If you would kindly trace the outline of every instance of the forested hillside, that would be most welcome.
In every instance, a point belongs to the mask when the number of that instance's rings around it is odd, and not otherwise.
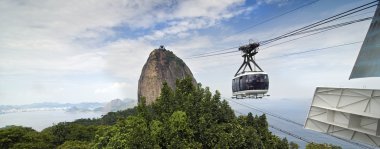
[[[298,148],[297,144],[288,142],[285,138],[280,138],[272,134],[268,129],[268,124],[265,115],[257,116],[253,116],[251,112],[246,116],[242,116],[236,117],[233,111],[226,101],[221,101],[221,95],[217,90],[213,96],[208,87],[204,88],[200,85],[194,86],[190,77],[176,82],[177,89],[173,90],[164,82],[160,97],[152,104],[146,106],[144,98],[135,108],[117,112],[111,112],[98,119],[81,119],[74,122],[63,122],[38,132],[32,129],[18,126],[11,126],[0,129],[0,148],[97,148],[227,148],[255,148],[278,149]],[[331,148],[324,144],[319,147]],[[311,147],[318,145],[309,145]]]

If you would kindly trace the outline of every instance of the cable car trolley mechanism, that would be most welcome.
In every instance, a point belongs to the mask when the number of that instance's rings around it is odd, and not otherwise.
[[[258,43],[250,43],[250,44],[243,46],[239,47],[239,51],[241,51],[243,55],[242,56],[244,59],[243,63],[238,70],[232,80],[232,86],[233,96],[232,98],[240,99],[247,98],[255,98],[255,99],[264,97],[265,96],[270,96],[265,94],[268,92],[269,85],[269,81],[268,74],[263,71],[254,60],[254,56],[258,53],[257,51],[260,44]],[[247,66],[249,70],[247,72]]]

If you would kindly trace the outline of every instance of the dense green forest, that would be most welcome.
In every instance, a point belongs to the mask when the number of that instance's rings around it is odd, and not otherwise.
[[[101,148],[214,148],[252,148],[275,149],[293,149],[298,148],[298,145],[292,142],[289,143],[286,138],[280,138],[272,134],[268,129],[268,123],[265,115],[257,116],[253,116],[251,112],[246,116],[240,116],[236,117],[233,111],[226,101],[222,101],[220,93],[217,90],[213,96],[208,87],[204,88],[199,84],[196,86],[192,85],[190,77],[182,80],[177,80],[176,84],[177,88],[173,90],[164,82],[160,97],[152,105],[145,105],[145,99],[141,100],[138,105],[134,108],[116,112],[111,112],[97,119],[80,119],[73,122],[62,122],[38,132],[30,128],[18,126],[9,126],[0,129],[0,148],[4,149],[11,148],[33,148],[37,149],[42,148],[57,148],[62,149],[69,148],[74,149]],[[309,144],[306,148],[338,148],[334,146],[320,144]]]

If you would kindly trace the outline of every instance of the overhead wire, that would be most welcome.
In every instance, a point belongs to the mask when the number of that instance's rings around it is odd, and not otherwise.
[[[378,4],[373,4],[379,1],[377,0],[354,8],[338,14],[322,20],[303,27],[271,39],[266,40],[261,42],[263,46],[264,45],[267,44],[286,38],[293,36],[294,36],[311,32],[312,31],[307,31],[318,26],[340,19],[359,12],[368,9],[377,5]],[[220,55],[231,53],[233,53],[232,51],[228,51],[228,50],[235,49],[233,48],[238,48],[238,46],[234,47],[228,48],[221,50],[219,50],[201,54],[191,56],[185,59],[190,59],[206,57]],[[351,21],[333,25],[328,27],[323,27],[315,30],[313,31],[321,30],[320,33],[340,27],[351,24],[371,19],[368,16],[367,18],[355,20],[353,22]],[[229,52],[216,53],[223,51],[227,51]],[[298,39],[305,38],[303,37],[299,37]],[[304,37],[310,36],[312,35],[307,35]],[[291,41],[287,41],[283,43],[290,42]],[[293,41],[297,39],[295,39],[290,40]],[[239,51],[235,50],[233,50],[237,52]],[[317,34],[319,33],[314,33]]]
[[[299,126],[303,127],[303,124],[299,123],[289,119],[283,117],[279,115],[274,114],[270,112],[265,111],[259,108],[253,106],[249,106],[245,104],[240,103],[233,100],[229,100],[231,99],[225,98],[229,101],[231,101],[239,105],[252,109],[256,111],[259,111],[260,112],[276,118],[289,122]]]
[[[364,21],[372,19],[374,17],[368,17],[360,19],[359,19],[345,22],[332,25],[324,27],[319,28],[306,31],[300,32],[293,35],[298,35],[312,32],[319,31],[319,30],[332,29],[330,28],[335,29],[333,28],[349,25],[355,23]]]
[[[319,48],[315,49],[305,50],[297,52],[288,53],[281,55],[270,57],[257,59],[255,60],[260,61],[271,60],[272,59],[285,57],[297,55],[302,54],[313,52],[320,51],[333,48],[345,46],[361,43],[364,41],[353,41],[355,42],[341,43],[343,44],[334,45],[326,47]],[[236,56],[241,54],[235,54],[233,55],[227,55],[224,57],[229,56]]]
[[[298,126],[303,127],[303,124],[296,122],[288,118],[286,118],[282,116],[266,111],[262,109],[258,108],[246,103],[243,104],[233,100],[227,99],[229,98],[223,98],[226,100],[234,102],[234,103],[245,107],[253,110],[258,111],[262,113],[285,121],[294,124]],[[364,145],[360,143],[345,139],[329,134],[325,133],[321,133],[330,136],[331,136],[338,139],[351,144],[354,145],[355,145],[361,148],[368,149],[373,149],[373,147],[371,147]],[[299,138],[300,136],[294,134],[295,136],[299,136],[297,137],[294,138],[300,139]],[[303,141],[308,141],[307,139],[303,138],[305,140],[301,140]],[[284,133],[286,131],[280,131]],[[288,132],[290,134],[292,134],[294,133]],[[243,113],[239,112],[237,112],[241,114]],[[309,143],[313,141],[311,141],[307,142]],[[274,128],[274,129],[276,128],[272,127],[270,128]],[[278,130],[277,128],[276,130]],[[293,135],[289,135],[291,136]]]
[[[282,129],[270,124],[268,124],[269,127],[283,133],[287,135],[295,138],[305,142],[307,143],[311,143],[313,142],[307,139],[302,137],[290,132],[283,129]],[[244,115],[243,113],[236,110],[234,110],[235,112],[240,114],[243,115]]]
[[[315,31],[326,29],[325,31],[320,31],[323,32],[333,29],[337,28],[348,25],[364,21],[369,20],[374,18],[370,16],[368,16],[368,17],[360,19],[349,21],[332,25],[315,29],[309,31],[305,31],[297,34],[298,35],[309,33]],[[366,12],[359,14],[343,18],[341,20],[351,18],[366,14],[370,13],[374,13],[376,11],[368,11],[370,12]],[[277,45],[272,45],[268,47],[264,47],[264,49],[267,48],[274,46],[280,45],[286,43],[296,40],[298,39],[294,39],[292,40],[291,40],[276,44]],[[310,36],[312,35],[308,35],[306,36]],[[314,33],[317,34],[319,33]],[[304,37],[299,37],[302,38]]]
[[[236,35],[237,34],[238,34],[253,28],[262,24],[264,24],[280,17],[293,12],[308,6],[313,4],[319,1],[320,0],[316,0],[303,4],[302,5],[295,8],[287,11],[283,13],[277,15],[269,18],[267,19],[252,25],[247,27],[232,34],[224,38],[225,39],[227,39]]]
[[[331,30],[343,27],[351,24],[358,23],[372,19],[372,17],[367,17],[368,18],[358,19],[358,20],[348,21],[348,22],[340,23],[340,24],[333,25],[328,27],[323,27],[323,28],[316,29],[312,31],[309,31],[307,33],[298,33],[298,35],[307,34],[308,35],[301,36],[293,39],[292,39],[278,43],[269,46],[271,46],[264,47],[258,50],[267,49],[271,47],[278,46],[283,44],[318,34]],[[228,51],[227,52],[215,53],[215,54],[200,55],[201,56],[189,57],[184,59],[195,59],[195,58],[211,57],[211,56],[224,55],[224,54],[235,53],[240,52],[236,50]],[[315,32],[315,33],[311,33],[311,32]],[[311,33],[311,34],[307,34],[307,33]],[[316,31],[318,31],[317,33]]]
[[[345,22],[332,25],[315,29],[302,32],[294,33],[293,35],[289,35],[285,37],[284,38],[292,36],[300,35],[309,33],[316,32],[316,33],[311,34],[299,37],[298,38],[283,42],[273,45],[264,48],[266,48],[271,47],[277,45],[278,45],[292,41],[306,37],[310,36],[324,32],[334,29],[349,25],[356,23],[357,23],[369,20],[373,18],[374,17],[367,17],[365,18],[359,19]],[[262,44],[264,45],[268,44],[267,42],[266,44]],[[317,32],[318,31],[320,32]]]
[[[308,35],[301,36],[290,40],[289,40],[275,44],[259,49],[260,50],[266,49],[272,47],[287,43],[293,41],[311,36],[325,32],[330,30],[335,29],[346,26],[352,24],[361,22],[366,21],[372,19],[372,17],[368,17],[366,18],[365,18],[349,21],[332,25],[315,29],[308,31],[298,33],[298,35],[306,34]],[[208,57],[213,56],[222,55],[226,54],[240,52],[236,50],[231,50],[233,51],[228,51],[219,53],[202,55],[194,57],[184,58],[186,59],[190,59]],[[315,32],[316,33],[311,33],[313,32]],[[312,34],[307,34],[309,33],[310,33]]]
[[[372,12],[372,14],[376,11],[367,11],[369,12],[364,12],[356,15],[348,16],[344,18],[341,19],[346,19],[355,17],[367,14],[371,14]]]
[[[293,9],[287,11],[283,13],[277,15],[265,20],[252,25],[248,27],[238,31],[222,39],[227,39],[238,34],[253,28],[260,25],[264,24],[278,18],[290,13],[291,13],[295,11],[303,8],[313,4],[319,1],[320,0],[315,0],[308,3],[302,5]],[[232,48],[228,48],[220,50],[212,51],[203,54],[209,54],[217,52],[224,51],[232,49],[234,49],[237,47],[230,47]]]
[[[341,44],[332,46],[326,47],[315,49],[308,50],[297,52],[290,53],[282,55],[266,58],[260,59],[257,60],[267,60],[272,59],[285,57],[290,56],[302,54],[313,52],[329,49],[343,46],[351,45],[361,43],[364,41],[355,41],[357,42],[353,42]]]
[[[362,144],[355,142],[345,139],[332,135],[328,134],[325,134],[330,136],[331,136],[342,141],[355,145],[365,149],[373,149],[377,148],[373,146],[369,147],[371,146],[366,146]],[[326,133],[322,133],[324,134]]]
[[[211,54],[224,51],[232,50],[237,51],[233,49],[235,49],[241,47],[239,46],[234,46],[236,47],[232,47],[220,50],[216,51],[213,51],[201,54],[192,56],[193,57],[186,58],[184,59],[189,59],[196,58],[198,56],[202,56]]]
[[[340,23],[342,24],[337,26],[333,25],[331,27],[322,29],[320,31],[317,29],[314,31],[319,31],[311,34],[310,34],[299,37],[285,41],[278,43],[265,47],[264,47],[259,50],[267,49],[271,47],[272,47],[284,44],[290,42],[300,39],[304,38],[318,34],[331,30],[339,28],[345,26],[352,24],[361,22],[366,21],[372,19],[372,17],[369,17],[365,18],[356,20],[343,23]]]
[[[341,13],[335,15],[322,20],[311,24],[300,28],[284,34],[274,38],[260,42],[261,44],[265,44],[273,42],[281,39],[290,35],[295,34],[298,32],[301,32],[318,26],[334,21],[339,19],[350,15],[367,9],[377,6],[377,4],[373,4],[378,2],[378,0],[376,0],[369,3],[356,7]],[[368,6],[369,5],[371,6]],[[364,7],[366,8],[363,8]]]
[[[226,54],[240,52],[235,50],[234,51],[230,51],[219,53],[207,55],[203,55],[195,57],[184,58],[187,59],[191,59],[200,58],[213,56],[222,55]]]

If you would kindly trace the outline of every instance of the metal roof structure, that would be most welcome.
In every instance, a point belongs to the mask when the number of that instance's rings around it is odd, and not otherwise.
[[[353,140],[380,147],[380,90],[366,89],[335,88],[318,87],[315,92],[308,116],[305,124],[305,128],[320,132],[329,134],[338,137],[350,140]]]

